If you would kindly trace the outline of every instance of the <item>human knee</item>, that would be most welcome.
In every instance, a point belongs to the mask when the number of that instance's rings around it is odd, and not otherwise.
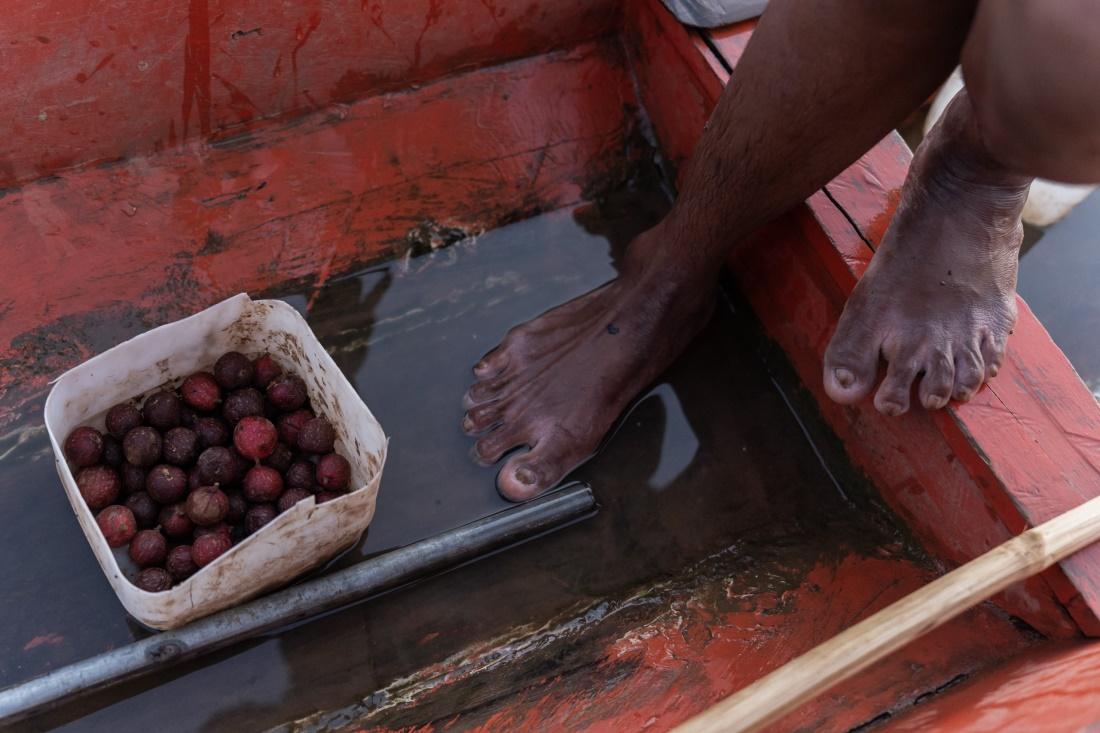
[[[1056,4],[1034,0],[985,0],[979,7],[963,53],[963,70],[973,109],[986,147],[1000,161],[1021,173],[1069,182],[1100,182],[1100,4],[1090,0],[1060,0]]]

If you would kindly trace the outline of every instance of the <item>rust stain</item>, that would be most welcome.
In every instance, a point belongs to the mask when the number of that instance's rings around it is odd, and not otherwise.
[[[218,74],[213,74],[213,76],[226,90],[229,94],[230,98],[230,105],[233,110],[238,116],[242,122],[250,121],[254,116],[253,111],[258,112],[260,111],[259,107],[255,104],[235,85]]]
[[[424,36],[429,28],[437,23],[442,15],[442,0],[429,0],[426,14],[424,24],[416,40],[414,47],[414,60],[413,64],[414,68],[420,66],[421,58],[421,47]]]
[[[86,74],[82,72],[76,75],[75,79],[78,83],[83,84],[98,73],[103,68],[114,58],[115,53],[113,52],[106,55],[93,69],[90,73]]]
[[[184,96],[182,104],[183,138],[187,137],[192,109],[197,109],[200,131],[204,136],[209,134],[211,129],[210,38],[208,0],[190,0],[188,15],[188,32],[185,43],[184,54],[184,71],[183,88]]]
[[[63,643],[65,639],[60,634],[54,633],[43,634],[36,636],[23,646],[23,651],[29,651],[40,646],[46,645],[53,646]]]
[[[296,100],[298,91],[298,53],[307,42],[315,30],[319,27],[321,20],[320,13],[314,12],[310,17],[305,28],[300,24],[296,25],[295,32],[295,36],[296,42],[291,51],[291,62],[294,85],[294,95]]]

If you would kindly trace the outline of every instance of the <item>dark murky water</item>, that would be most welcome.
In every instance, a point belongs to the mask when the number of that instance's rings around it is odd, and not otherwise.
[[[435,579],[61,709],[26,728],[77,731],[235,731],[261,729],[320,710],[343,707],[409,673],[522,624],[540,624],[559,612],[661,577],[732,543],[787,527],[788,541],[776,543],[759,562],[762,579],[774,562],[788,569],[811,565],[827,548],[882,543],[884,529],[867,526],[868,515],[845,500],[834,475],[848,476],[840,459],[828,451],[828,470],[804,431],[829,438],[812,418],[802,425],[776,385],[785,381],[782,363],[769,368],[752,323],[726,306],[687,352],[637,404],[603,453],[576,473],[596,490],[602,510],[591,519]],[[616,256],[632,236],[654,222],[667,204],[655,189],[613,196],[607,203],[545,214],[417,259],[331,282],[321,292],[290,295],[287,301],[309,311],[309,321],[393,439],[375,520],[362,544],[343,563],[437,533],[508,506],[494,491],[495,470],[475,467],[467,458],[470,442],[460,431],[460,398],[469,382],[469,367],[512,326],[614,277]],[[129,623],[89,552],[53,474],[43,434],[31,429],[22,445],[11,435],[0,449],[0,513],[8,522],[0,538],[4,595],[0,600],[0,684],[7,684],[124,643],[144,632]],[[858,488],[843,477],[845,491]]]
[[[1048,228],[1038,241],[1025,249],[1020,266],[1019,291],[1075,367],[1094,395],[1100,398],[1100,293],[1097,288],[1100,277],[1100,190],[1094,192],[1069,213],[1064,219]]]

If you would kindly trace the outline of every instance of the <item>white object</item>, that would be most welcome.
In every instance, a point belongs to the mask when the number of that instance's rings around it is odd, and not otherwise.
[[[1028,199],[1022,213],[1023,220],[1029,224],[1040,227],[1050,226],[1063,218],[1097,187],[1090,185],[1079,185],[1065,184],[1037,178],[1031,186]],[[925,135],[939,119],[951,99],[963,88],[964,84],[960,68],[956,68],[945,82],[931,104],[923,129]]]
[[[158,629],[170,629],[241,602],[279,586],[355,544],[372,519],[388,445],[382,428],[297,311],[281,301],[254,301],[243,293],[190,317],[143,333],[68,371],[57,380],[45,404],[45,421],[55,456],[56,465],[69,501],[100,565],[127,612],[143,623]],[[351,492],[319,506],[312,497],[298,503],[188,579],[166,591],[152,594],[133,585],[124,572],[137,573],[124,548],[110,549],[80,492],[60,446],[73,428],[86,424],[103,430],[105,412],[113,405],[145,394],[170,381],[179,380],[196,371],[209,368],[221,354],[232,349],[253,356],[266,351],[304,380],[313,406],[332,421],[337,433],[336,450],[352,464]]]
[[[759,16],[767,5],[767,0],[662,0],[666,6],[680,22],[688,25],[705,28],[712,28],[726,25]]]

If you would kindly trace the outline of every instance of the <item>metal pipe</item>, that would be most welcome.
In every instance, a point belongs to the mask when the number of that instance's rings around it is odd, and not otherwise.
[[[172,665],[346,605],[531,538],[588,514],[595,509],[595,500],[590,488],[577,482],[542,497],[424,540],[364,561],[346,569],[289,588],[199,620],[176,630],[158,633],[147,638],[0,690],[0,726],[9,725],[93,692],[164,669]]]

